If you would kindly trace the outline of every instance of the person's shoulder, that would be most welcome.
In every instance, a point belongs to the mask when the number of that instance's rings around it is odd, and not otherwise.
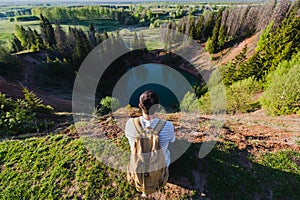
[[[133,124],[133,118],[129,118],[126,123],[126,126],[129,126]]]
[[[173,126],[173,123],[170,121],[164,120],[166,121],[166,125],[169,126]]]
[[[166,122],[165,123],[164,129],[166,130],[167,129],[173,129],[173,127],[174,127],[172,122],[167,120],[163,120]],[[160,119],[162,120],[164,119]]]

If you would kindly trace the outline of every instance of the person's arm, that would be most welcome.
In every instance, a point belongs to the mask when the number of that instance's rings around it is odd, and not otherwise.
[[[170,122],[169,121],[170,125],[170,132],[169,130],[170,134],[170,143],[176,142],[174,141],[176,140],[174,131],[175,131],[173,124]]]
[[[129,119],[126,124],[125,129],[125,137],[128,139],[130,146],[131,151],[133,148],[135,136],[135,128],[133,122],[133,120],[131,119]]]

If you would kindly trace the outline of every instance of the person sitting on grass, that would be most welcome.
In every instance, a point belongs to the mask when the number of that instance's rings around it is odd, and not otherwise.
[[[125,131],[125,135],[129,141],[131,152],[131,159],[128,167],[127,176],[130,183],[135,186],[137,190],[143,193],[143,197],[147,195],[145,194],[154,192],[165,185],[169,176],[168,168],[170,164],[170,153],[168,149],[168,143],[175,142],[174,127],[171,122],[162,120],[157,117],[155,113],[159,107],[159,96],[152,90],[148,90],[141,94],[139,101],[139,106],[142,111],[142,116],[140,117],[129,119],[126,124]]]

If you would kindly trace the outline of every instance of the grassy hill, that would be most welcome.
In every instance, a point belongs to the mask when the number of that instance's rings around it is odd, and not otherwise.
[[[21,141],[5,141],[0,144],[1,181],[0,188],[1,192],[0,199],[18,199],[22,197],[24,199],[114,199],[132,198],[135,194],[134,188],[131,187],[126,183],[125,174],[110,169],[91,156],[84,147],[81,140],[75,140],[63,135],[58,135],[39,138],[34,138]]]
[[[193,140],[187,135],[177,130],[177,143],[193,142],[188,150],[177,160],[170,165],[170,178],[167,185],[159,191],[150,195],[148,199],[287,199],[300,199],[300,192],[298,187],[300,183],[300,153],[297,144],[290,146],[279,146],[274,138],[280,132],[274,132],[274,137],[269,135],[270,131],[265,129],[258,133],[263,139],[255,139],[254,135],[250,136],[250,129],[259,130],[264,126],[244,124],[243,134],[248,134],[248,141],[234,140],[239,134],[232,121],[225,124],[224,130],[213,150],[203,160],[197,156],[203,140],[201,135],[206,133],[210,123],[202,123],[198,134]],[[103,164],[88,151],[84,142],[75,131],[70,128],[62,132],[67,134],[57,134],[36,138],[30,138],[23,140],[8,140],[0,142],[0,188],[1,192],[0,199],[17,199],[21,197],[25,199],[139,199],[139,194],[126,181],[126,174],[112,169]],[[125,149],[128,144],[121,133],[116,134],[116,125],[112,125],[109,118],[104,118],[96,125],[99,129],[99,135],[105,129],[107,134],[113,136],[118,140],[122,140],[121,144]],[[176,125],[176,115],[169,115],[170,120]],[[84,125],[83,129],[90,129],[89,125]],[[280,138],[287,136],[281,133]],[[196,127],[185,127],[191,129]],[[171,146],[171,153],[174,146]]]

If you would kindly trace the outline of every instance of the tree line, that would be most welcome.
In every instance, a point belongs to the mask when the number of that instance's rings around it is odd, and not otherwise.
[[[101,34],[96,32],[95,28],[92,23],[89,25],[89,29],[86,33],[83,29],[69,26],[67,33],[57,21],[54,26],[53,26],[49,20],[41,14],[40,17],[40,33],[35,29],[28,27],[27,29],[22,26],[15,24],[15,34],[12,41],[12,53],[19,52],[23,50],[31,50],[36,51],[45,49],[55,51],[60,59],[61,60],[65,59],[77,65],[83,61],[83,60],[94,47],[110,36],[105,32]]]
[[[231,113],[244,112],[248,112],[256,110],[262,107],[270,114],[275,115],[300,114],[300,93],[299,89],[300,85],[299,79],[300,69],[299,63],[300,59],[300,21],[299,14],[300,4],[298,0],[284,10],[288,10],[281,18],[279,23],[275,23],[275,18],[267,24],[265,28],[262,32],[256,49],[253,55],[249,58],[246,57],[247,47],[246,45],[239,54],[231,61],[227,64],[222,66],[218,70],[222,78],[215,81],[217,72],[213,72],[208,84],[210,87],[209,91],[198,99],[195,97],[191,98],[191,93],[185,99],[191,99],[188,103],[183,102],[184,105],[194,104],[200,108],[201,112],[209,113],[218,108],[210,101],[214,96],[215,91],[219,91],[222,87],[221,82],[225,85],[226,95],[226,112]]]
[[[124,25],[128,25],[137,24],[139,20],[138,16],[133,13],[129,11],[125,11],[124,8],[112,8],[100,6],[83,6],[81,7],[37,7],[32,9],[32,14],[35,16],[40,16],[41,14],[47,18],[51,22],[68,23],[73,22],[77,22],[83,20],[108,19],[117,20],[120,24]]]
[[[263,5],[238,5],[231,7],[223,7],[217,11],[207,11],[198,17],[194,16],[190,12],[188,16],[184,16],[178,23],[170,22],[167,26],[189,36],[191,39],[196,40],[201,43],[206,43],[206,50],[210,53],[216,53],[223,49],[227,45],[240,41],[256,32],[264,30],[269,23],[273,21],[275,25],[274,28],[280,23],[291,10],[291,1],[287,0],[282,0],[278,2],[275,0],[271,0]]]

